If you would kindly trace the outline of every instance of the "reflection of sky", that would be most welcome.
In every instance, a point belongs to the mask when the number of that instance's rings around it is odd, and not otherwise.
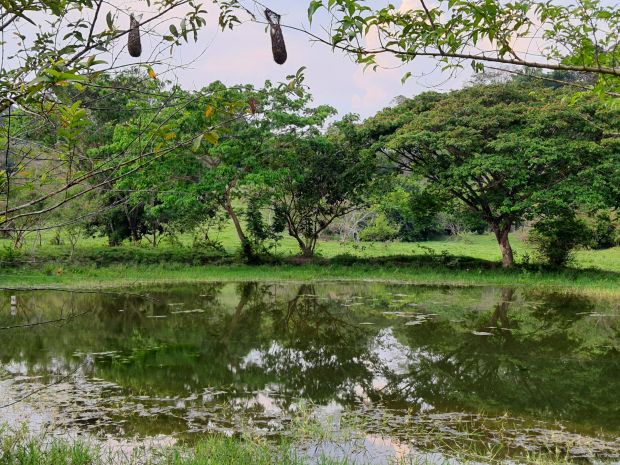
[[[130,381],[126,388],[94,379],[87,365],[78,374],[13,411],[13,418],[31,418],[37,410],[54,412],[43,418],[58,418],[66,425],[81,422],[93,431],[138,434],[171,428],[198,433],[217,431],[228,434],[250,426],[261,435],[286,431],[289,420],[302,410],[336,429],[347,415],[359,415],[376,422],[366,428],[361,443],[377,450],[407,450],[407,445],[391,439],[408,433],[412,420],[440,427],[447,434],[460,434],[454,422],[469,422],[474,415],[464,408],[449,403],[462,387],[450,383],[451,365],[460,361],[442,344],[453,337],[457,346],[464,342],[487,344],[505,340],[501,335],[484,338],[473,337],[470,332],[489,316],[501,296],[495,291],[454,290],[450,293],[432,291],[429,295],[388,294],[376,302],[376,293],[359,306],[348,309],[349,303],[363,298],[339,298],[335,292],[332,300],[342,300],[343,312],[337,302],[327,308],[337,322],[341,317],[346,327],[355,326],[355,333],[342,333],[344,338],[316,338],[311,329],[303,333],[294,325],[310,313],[300,313],[300,320],[291,320],[288,333],[270,332],[273,315],[267,312],[258,319],[243,320],[243,316],[254,315],[252,306],[246,307],[227,341],[230,358],[212,360],[211,354],[218,354],[217,335],[227,333],[228,313],[220,320],[213,314],[171,314],[168,320],[147,321],[143,334],[153,330],[152,336],[175,345],[179,341],[190,344],[181,354],[194,354],[206,328],[212,344],[202,349],[201,363],[223,368],[224,375],[211,378],[208,370],[192,373],[185,357],[165,360],[179,370],[180,381],[164,394],[156,394],[160,377],[146,378],[143,385],[139,384],[140,374],[128,368],[118,382]],[[45,345],[30,352],[15,350],[3,368],[12,379],[0,381],[2,397],[13,398],[58,378],[71,372],[85,360],[88,352],[97,361],[113,359],[123,351],[90,352],[88,343],[75,352],[74,331],[64,350],[45,352]],[[597,331],[597,344],[606,331],[615,331],[616,325],[606,329],[601,324],[618,316],[616,307],[601,304],[596,311],[571,322],[572,345],[577,344],[583,331]],[[543,317],[517,306],[510,318],[521,319],[516,335],[529,335],[531,325],[539,327]],[[114,304],[110,314],[102,313],[101,326],[89,330],[105,332],[116,319],[118,305]],[[323,381],[330,387],[315,396],[322,405],[313,404],[310,386]],[[353,351],[345,352],[343,344],[351,334],[360,335]],[[439,330],[431,340],[425,326],[408,327],[411,321]],[[225,304],[233,310],[239,301],[236,291]],[[546,355],[573,351],[551,345]],[[98,350],[116,348],[111,341],[96,346]],[[69,328],[50,331],[51,335],[70,334]],[[210,321],[205,328],[192,326],[192,321]],[[297,295],[293,286],[280,304]],[[463,322],[448,328],[442,323],[456,319]],[[113,372],[102,370],[102,377],[116,379]],[[161,333],[157,331],[176,324],[178,329]],[[193,308],[192,295],[187,292],[187,308]],[[9,311],[0,299],[0,316]],[[319,378],[334,373],[339,381]],[[344,353],[358,355],[350,360],[340,358]],[[144,365],[156,374],[160,365]],[[36,317],[46,321],[50,316],[43,313]],[[550,440],[541,435],[536,445]],[[519,298],[530,303],[529,296],[519,294]],[[135,430],[128,432],[126,424],[133,423]],[[326,295],[327,291],[317,287],[317,294]],[[151,340],[145,347],[160,347]],[[573,441],[577,436],[557,436]],[[189,337],[195,329],[200,338]],[[146,342],[141,339],[135,345],[139,348]],[[84,324],[91,325],[93,320],[83,319]],[[55,326],[41,326],[40,332]],[[55,342],[62,336],[47,338]],[[380,432],[390,439],[383,441]],[[428,399],[417,398],[423,393]]]
[[[391,327],[380,330],[378,334],[369,341],[368,356],[364,361],[359,361],[372,373],[372,377],[369,388],[347,380],[334,392],[334,402],[348,397],[352,393],[359,402],[367,405],[372,403],[371,398],[376,394],[388,388],[399,389],[400,385],[388,386],[388,378],[392,379],[405,375],[410,371],[410,367],[422,359],[427,360],[434,360],[439,357],[421,349],[412,350],[398,341],[394,335],[393,329]],[[255,367],[260,367],[266,373],[281,377],[286,376],[288,370],[294,370],[303,373],[311,369],[316,369],[317,365],[323,363],[331,365],[337,361],[333,355],[328,359],[317,357],[318,363],[306,359],[302,351],[283,347],[277,341],[273,341],[268,349],[252,349],[243,358],[239,365],[240,369],[245,370]],[[251,401],[255,404],[265,405],[265,411],[272,409],[274,405],[282,405],[283,398],[270,398],[269,392],[263,392],[260,399],[256,398]],[[419,410],[424,411],[432,410],[433,406],[415,396],[410,391],[406,400],[413,404],[417,404]],[[410,386],[415,384],[415,380],[403,380]],[[278,388],[274,386],[273,392],[279,392]],[[318,348],[319,353],[323,350]]]

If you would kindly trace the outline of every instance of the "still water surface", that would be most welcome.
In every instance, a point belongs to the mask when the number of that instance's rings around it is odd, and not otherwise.
[[[620,443],[620,304],[616,301],[519,289],[431,287],[404,285],[334,283],[310,284],[259,283],[217,284],[142,288],[132,293],[38,291],[0,292],[0,403],[4,406],[24,397],[23,401],[0,409],[0,423],[28,422],[31,428],[76,431],[100,437],[123,438],[171,438],[188,440],[213,431],[228,434],[243,432],[277,437],[286,434],[297,417],[311,415],[333,430],[344,422],[362,433],[360,444],[318,445],[333,454],[351,447],[373,459],[373,454],[399,454],[467,441],[503,445],[506,455],[557,448],[578,457],[619,458]],[[11,306],[11,294],[17,296],[16,306]]]

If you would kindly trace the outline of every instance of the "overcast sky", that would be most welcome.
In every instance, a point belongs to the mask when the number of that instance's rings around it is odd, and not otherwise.
[[[326,45],[311,43],[307,35],[289,30],[284,31],[289,57],[285,65],[281,66],[273,63],[269,36],[263,25],[247,22],[230,31],[221,31],[213,24],[201,32],[198,45],[183,46],[175,52],[175,62],[189,62],[206,48],[205,53],[195,62],[190,70],[181,70],[176,73],[184,87],[200,88],[214,80],[220,80],[229,85],[244,83],[251,83],[259,86],[267,79],[277,82],[285,81],[286,76],[295,73],[301,66],[306,66],[306,82],[309,86],[317,104],[329,104],[337,108],[340,114],[352,112],[367,117],[390,104],[393,98],[399,95],[411,96],[426,90],[445,90],[462,86],[471,76],[469,70],[462,71],[455,77],[436,71],[434,60],[416,59],[415,63],[394,69],[363,70],[363,66],[354,63],[342,52],[334,52]],[[283,24],[308,27],[307,12],[308,0],[262,0],[273,10],[281,14]],[[405,85],[401,85],[401,77],[409,70],[415,75]],[[321,22],[320,16],[313,24],[313,31],[320,32]],[[409,6],[416,0],[403,0]],[[246,5],[252,5],[252,1],[245,1]],[[386,65],[399,64],[395,62]]]

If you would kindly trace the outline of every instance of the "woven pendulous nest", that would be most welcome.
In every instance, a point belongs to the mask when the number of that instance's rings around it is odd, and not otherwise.
[[[140,57],[142,50],[140,32],[139,27],[139,23],[132,14],[130,17],[130,29],[128,35],[128,48],[129,54],[133,57]]]
[[[273,57],[275,62],[281,65],[285,63],[287,59],[287,53],[286,46],[280,24],[280,15],[266,8],[265,12],[265,16],[270,26]]]

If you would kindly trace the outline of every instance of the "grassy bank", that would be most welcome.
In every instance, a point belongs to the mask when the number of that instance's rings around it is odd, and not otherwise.
[[[417,243],[342,243],[335,241],[322,241],[318,247],[316,261],[305,262],[298,260],[296,245],[288,238],[283,240],[264,266],[243,265],[236,254],[238,245],[233,232],[224,231],[218,239],[225,248],[219,251],[193,247],[191,236],[182,236],[176,244],[163,243],[157,248],[127,244],[119,247],[107,247],[102,238],[83,239],[72,252],[67,245],[50,245],[50,237],[33,238],[18,252],[12,251],[0,242],[0,287],[23,287],[57,286],[78,288],[117,287],[174,282],[238,281],[376,280],[420,284],[530,286],[561,291],[615,296],[620,294],[620,247],[597,251],[591,250],[578,251],[572,268],[560,271],[545,271],[530,263],[532,252],[527,242],[516,233],[512,239],[520,266],[514,270],[503,270],[499,267],[497,245],[491,235],[467,235],[461,238]]]
[[[61,240],[62,245],[54,245],[55,232],[46,232],[41,235],[30,235],[15,257],[19,261],[35,263],[39,266],[46,263],[69,263],[106,265],[115,263],[154,264],[176,262],[187,264],[202,264],[235,260],[239,247],[239,242],[232,227],[227,227],[212,238],[221,245],[220,251],[195,247],[194,238],[188,234],[178,235],[173,243],[165,240],[155,249],[147,244],[135,245],[127,243],[115,248],[108,247],[105,238],[81,238],[72,252],[67,239]],[[459,237],[420,242],[341,242],[337,240],[323,240],[318,243],[316,252],[318,257],[329,259],[344,255],[367,260],[382,257],[424,257],[432,254],[459,257],[498,264],[501,256],[493,234],[465,234]],[[575,255],[574,266],[579,269],[594,268],[604,271],[620,272],[620,247],[603,250],[580,250]],[[511,238],[517,263],[521,263],[534,260],[535,254],[524,233],[514,232]],[[271,252],[281,258],[295,257],[300,251],[294,239],[285,236]],[[0,262],[7,257],[10,241],[0,238]]]
[[[118,450],[108,449],[79,442],[55,441],[46,445],[42,440],[29,438],[25,441],[4,435],[0,455],[0,462],[4,465],[132,465],[136,464],[151,465],[305,465],[304,461],[300,459],[283,447],[276,448],[250,441],[244,441],[223,437],[208,438],[191,448],[171,448],[155,450],[136,449],[129,453]],[[324,465],[345,465],[346,462],[335,462],[323,460],[318,463]]]
[[[224,265],[190,266],[180,264],[158,265],[114,265],[102,267],[59,266],[52,270],[43,270],[35,268],[0,270],[0,287],[19,288],[48,287],[81,288],[115,288],[155,284],[187,282],[192,283],[220,281],[318,281],[323,280],[376,281],[418,284],[468,286],[476,285],[525,286],[564,292],[575,292],[605,296],[620,296],[620,274],[594,270],[580,270],[570,269],[556,272],[534,271],[523,269],[508,270],[480,268],[460,269],[442,265],[426,266],[407,265],[403,266],[391,263],[356,263],[348,265],[323,262],[319,263],[250,266],[246,265]]]

